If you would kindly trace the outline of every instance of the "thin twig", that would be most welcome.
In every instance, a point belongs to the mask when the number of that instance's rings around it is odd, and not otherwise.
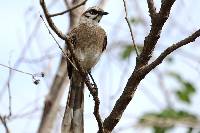
[[[65,59],[68,60],[75,69],[78,70],[74,63],[70,60],[68,56],[64,51],[60,45],[51,32],[46,23],[44,20],[44,19],[41,14],[40,16],[47,29],[49,33],[52,37],[61,51],[62,52]]]
[[[131,34],[133,45],[135,49],[137,57],[138,55],[139,57],[139,54],[137,46],[136,46],[133,34],[133,31],[132,31],[130,23],[128,19],[128,15],[127,8],[125,0],[123,0],[124,4],[125,15],[125,19],[127,23]]]
[[[24,44],[23,43],[24,47],[22,48],[20,49],[22,49],[18,58],[14,64],[13,63],[13,68],[18,68],[18,67],[22,61],[28,51],[28,50],[30,47],[32,43],[34,36],[38,31],[40,28],[37,28],[40,26],[40,22],[39,19],[38,19],[33,28],[33,29],[30,34],[27,38]],[[7,78],[4,85],[3,86],[0,90],[1,90],[0,93],[0,102],[2,97],[3,98],[4,93],[7,89],[7,85],[9,81],[9,79]],[[13,78],[15,73],[13,71],[12,73],[12,77],[11,75],[10,80]]]
[[[8,117],[10,117],[12,114],[12,110],[11,106],[12,104],[12,100],[11,93],[10,82],[12,71],[13,70],[9,69],[9,75],[8,80],[9,78],[8,83],[8,88],[9,102],[9,113]],[[9,63],[8,61],[9,64],[9,68],[11,66],[11,62],[9,57]]]
[[[29,75],[34,76],[34,74],[22,71],[11,67],[7,66],[3,64],[0,64],[0,66],[2,66],[14,71],[18,71],[17,72]]]
[[[96,87],[97,86],[93,77],[91,73],[92,72],[88,72],[89,75],[92,80],[94,86]]]
[[[9,129],[7,125],[6,118],[5,116],[1,116],[0,114],[0,120],[2,123],[6,131],[6,133],[10,133]]]
[[[33,83],[37,85],[38,83],[39,85],[40,80],[35,77],[44,77],[44,73],[43,72],[39,73],[32,74],[32,73],[25,72],[11,67],[7,66],[3,64],[0,64],[0,66],[2,66],[14,71],[21,73],[26,74],[31,76],[33,80]],[[9,77],[8,79],[8,83],[10,81],[11,77]]]
[[[82,2],[71,8],[59,13],[51,14],[50,13],[49,17],[53,17],[57,16],[62,15],[75,9],[83,5],[88,1],[86,0]]]

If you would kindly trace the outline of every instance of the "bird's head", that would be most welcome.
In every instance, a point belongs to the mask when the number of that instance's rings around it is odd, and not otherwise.
[[[103,15],[107,15],[109,13],[107,12],[106,12],[102,9],[96,6],[92,7],[91,7],[86,10],[81,16],[81,18],[83,18],[91,20],[96,22],[99,23]]]

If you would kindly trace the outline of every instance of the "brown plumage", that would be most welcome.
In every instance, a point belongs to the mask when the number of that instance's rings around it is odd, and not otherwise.
[[[85,71],[89,72],[96,64],[99,60],[102,53],[106,48],[107,43],[107,39],[105,31],[97,24],[101,20],[102,16],[108,14],[101,9],[97,7],[93,7],[85,11],[81,17],[79,25],[73,29],[68,34],[69,37],[74,47],[75,52],[76,56],[80,62],[81,67],[82,66]],[[62,123],[62,133],[75,133],[83,133],[84,131],[83,110],[84,92],[84,82],[78,71],[77,72],[69,62],[68,65],[68,75],[70,79],[70,86],[69,90],[68,99],[64,116],[64,120]]]

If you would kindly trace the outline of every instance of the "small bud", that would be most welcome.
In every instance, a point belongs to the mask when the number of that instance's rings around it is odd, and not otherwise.
[[[43,72],[41,72],[41,77],[44,77],[45,75],[45,73]]]
[[[41,80],[37,79],[32,82],[36,85],[38,85],[40,81]]]

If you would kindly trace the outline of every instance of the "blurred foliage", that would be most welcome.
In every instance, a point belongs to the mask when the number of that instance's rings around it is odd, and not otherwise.
[[[133,45],[134,44],[127,44],[129,45],[124,45],[124,46],[120,55],[121,55],[121,59],[124,60],[128,59],[131,55],[133,53],[135,53],[135,49]],[[138,50],[140,51],[138,52],[141,52],[143,47],[140,45],[136,45]]]
[[[188,81],[184,80],[180,75],[174,72],[170,72],[169,75],[173,77],[181,84],[180,88],[175,91],[175,93],[178,99],[182,102],[190,104],[191,103],[191,99],[193,95],[194,93],[195,95],[196,89],[193,84]]]
[[[198,117],[197,119],[196,115],[192,114],[185,110],[179,110],[171,107],[167,107],[159,112],[150,112],[145,114],[140,118],[139,123],[139,124],[143,124],[143,125],[152,127],[154,133],[165,133],[171,129],[177,126],[176,123],[182,123],[186,122],[197,123],[198,121]],[[191,99],[193,95],[196,91],[196,89],[192,83],[186,80],[180,75],[179,74],[174,72],[171,72],[167,74],[174,78],[180,84],[180,88],[176,89],[175,94],[176,97],[182,102],[187,104],[191,104]],[[186,132],[188,133],[192,133],[193,132],[193,128],[189,127],[186,128],[188,128]]]
[[[130,22],[133,24],[138,24],[143,23],[143,20],[139,18],[133,17],[131,19],[130,17]]]
[[[153,113],[147,113],[140,118],[139,123],[145,125],[153,127],[153,129],[154,133],[165,133],[170,129],[171,129],[175,126],[173,122],[171,121],[182,121],[189,120],[194,122],[198,121],[197,120],[196,116],[185,111],[181,110],[176,110],[171,108],[167,108],[163,110],[160,110],[162,111],[156,113],[152,112]],[[188,128],[188,132],[190,131],[191,133],[192,129],[193,128]]]
[[[165,60],[169,63],[173,63],[174,59],[172,56],[169,56],[168,58],[167,56]]]

